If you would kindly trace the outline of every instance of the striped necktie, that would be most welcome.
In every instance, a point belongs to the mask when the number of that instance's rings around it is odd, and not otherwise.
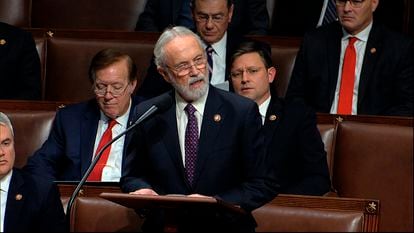
[[[213,70],[213,54],[214,50],[211,45],[208,45],[206,48],[207,58],[209,74],[209,80],[211,81]]]
[[[334,1],[336,0],[327,0],[327,5],[324,16],[322,25],[328,24],[337,20],[336,5]]]

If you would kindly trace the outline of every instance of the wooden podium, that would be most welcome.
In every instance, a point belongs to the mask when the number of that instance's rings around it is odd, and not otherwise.
[[[246,212],[238,206],[232,205],[221,200],[220,199],[204,197],[188,197],[184,195],[161,195],[157,196],[151,195],[137,195],[122,193],[100,193],[100,197],[130,208],[137,210],[147,210],[160,209],[164,211],[165,215],[165,224],[163,228],[165,232],[176,232],[178,227],[177,222],[177,213],[182,210],[187,209],[196,209],[200,211],[207,209],[219,211],[225,211],[234,214],[244,215]]]

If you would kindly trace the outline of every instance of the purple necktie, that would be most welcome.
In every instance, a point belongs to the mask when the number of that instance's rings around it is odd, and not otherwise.
[[[194,175],[198,146],[198,126],[196,116],[193,114],[197,111],[196,110],[193,105],[189,104],[183,109],[187,112],[188,120],[188,121],[185,134],[185,168],[187,179],[192,186],[193,184]]]
[[[211,45],[208,45],[206,48],[207,58],[209,74],[209,80],[211,81],[213,70],[213,54],[214,50]]]

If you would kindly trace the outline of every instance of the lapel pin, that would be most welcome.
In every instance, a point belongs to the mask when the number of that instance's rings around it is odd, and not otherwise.
[[[0,45],[5,45],[6,44],[6,40],[4,39],[0,39]]]
[[[277,118],[277,116],[275,115],[270,115],[269,118],[270,121],[275,121]]]
[[[49,37],[53,37],[54,35],[54,33],[53,32],[49,30],[49,31],[46,32],[46,33]]]
[[[370,50],[371,54],[377,53],[376,52],[376,48],[371,48]]]
[[[24,197],[20,194],[17,194],[15,197],[15,200],[19,201]]]
[[[221,115],[219,114],[215,114],[213,118],[215,122],[220,122],[221,120]]]

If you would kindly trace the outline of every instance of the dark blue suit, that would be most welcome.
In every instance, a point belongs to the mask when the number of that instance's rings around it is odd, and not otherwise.
[[[329,191],[330,185],[330,179],[326,155],[321,137],[317,127],[316,116],[313,110],[309,107],[297,102],[288,102],[273,96],[267,110],[264,128],[265,142],[268,149],[267,155],[280,185],[280,193],[307,195],[322,195]]]
[[[58,110],[49,136],[40,149],[35,152],[33,156],[29,157],[28,162],[24,169],[37,174],[50,177],[54,180],[65,181],[79,181],[91,163],[98,124],[100,117],[100,111],[95,99],[89,101],[71,105]],[[132,114],[132,110],[138,102],[137,98],[133,98],[130,114],[130,119]],[[130,138],[125,136],[125,146]],[[125,153],[126,147],[123,148]]]
[[[0,86],[0,99],[15,99],[38,100],[41,98],[41,67],[39,55],[36,49],[35,41],[30,33],[17,27],[0,22]]]
[[[54,183],[41,177],[33,176],[18,169],[14,168],[8,192],[4,224],[4,232],[60,232],[69,231],[68,226],[66,223],[65,216],[58,189]]]
[[[414,40],[391,31],[374,21],[371,31],[369,35],[361,71],[358,93],[357,114],[368,115],[390,115],[413,116],[414,49]],[[339,23],[332,23],[305,35],[302,45],[298,53],[287,92],[286,98],[301,98],[318,112],[329,113],[334,98],[337,82],[341,48],[342,28]]]
[[[158,98],[170,98],[172,103],[166,111],[157,114],[139,126],[128,148],[127,162],[124,175],[121,179],[121,187],[125,193],[143,188],[152,188],[159,194],[189,194],[196,193],[209,196],[215,196],[227,202],[239,205],[245,210],[250,211],[262,205],[273,198],[276,194],[273,181],[267,179],[268,171],[265,162],[263,139],[261,132],[261,122],[256,103],[246,98],[210,86],[203,116],[194,181],[194,185],[190,186],[186,179],[179,143],[176,119],[176,108],[174,92],[169,92],[143,103],[141,109],[146,109]],[[185,226],[189,229],[204,229],[214,229],[214,222],[209,222],[205,219],[197,218],[195,213],[190,220],[186,220]],[[240,223],[239,227],[245,226],[254,230],[254,222],[249,214],[248,219]],[[198,220],[204,220],[201,224]]]

